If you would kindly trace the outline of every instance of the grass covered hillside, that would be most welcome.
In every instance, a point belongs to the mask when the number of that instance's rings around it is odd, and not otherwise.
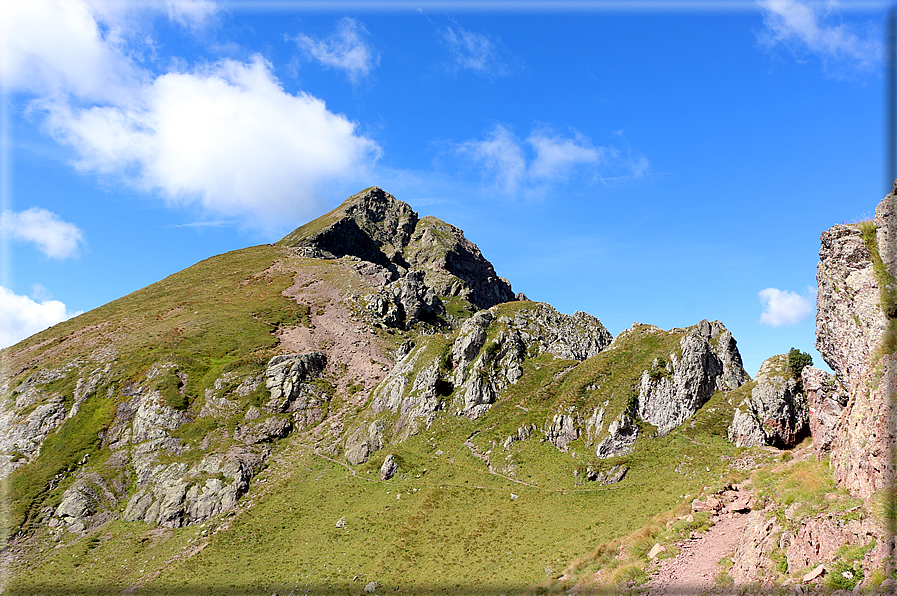
[[[736,410],[756,386],[744,373],[733,337],[716,321],[668,331],[639,323],[613,339],[597,318],[582,312],[569,315],[510,293],[510,287],[456,227],[418,215],[379,189],[368,189],[275,245],[259,246],[214,257],[127,296],[4,349],[0,438],[5,594],[168,594],[519,593],[572,586],[571,561],[578,561],[576,579],[600,570],[589,554],[650,524],[659,513],[686,507],[703,489],[764,461],[764,447],[738,448],[726,438]],[[625,567],[589,584],[627,587],[643,576]]]

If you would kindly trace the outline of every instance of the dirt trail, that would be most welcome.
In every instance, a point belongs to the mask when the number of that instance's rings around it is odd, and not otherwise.
[[[742,487],[736,487],[717,496],[708,497],[697,506],[714,512],[710,519],[715,524],[705,533],[696,535],[676,545],[681,549],[676,557],[661,560],[647,584],[647,596],[658,596],[696,594],[739,594],[739,589],[734,586],[718,586],[715,579],[720,571],[718,563],[724,557],[731,556],[737,545],[748,518],[751,493]]]

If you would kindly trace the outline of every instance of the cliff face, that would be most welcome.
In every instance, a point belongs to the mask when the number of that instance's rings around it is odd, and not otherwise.
[[[846,403],[836,418],[830,414],[836,410],[825,392],[811,391],[811,426],[825,431],[825,442],[830,443],[832,468],[837,481],[858,497],[869,498],[877,491],[890,487],[894,479],[893,448],[895,444],[893,407],[890,402],[894,392],[897,359],[887,341],[890,309],[888,295],[894,288],[890,286],[896,273],[893,227],[897,222],[893,207],[895,196],[893,191],[878,206],[874,220],[870,223],[834,226],[821,235],[820,261],[817,267],[817,348],[833,371],[847,395]]]

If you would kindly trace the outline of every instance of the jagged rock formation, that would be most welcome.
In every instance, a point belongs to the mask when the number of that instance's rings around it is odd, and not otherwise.
[[[836,479],[858,497],[868,498],[879,490],[891,487],[896,475],[892,456],[897,440],[891,401],[896,381],[897,361],[888,337],[890,301],[882,304],[894,287],[882,287],[882,282],[892,286],[897,270],[893,241],[897,215],[894,211],[895,193],[891,192],[879,205],[873,222],[861,225],[836,225],[821,235],[820,261],[817,267],[817,348],[849,396],[832,434],[831,447],[831,463]]]
[[[498,276],[476,246],[465,238],[461,230],[433,217],[420,218],[409,206],[376,186],[350,197],[335,210],[299,228],[279,241],[281,245],[298,247],[317,255],[328,257],[354,256],[384,269],[382,275],[388,286],[370,298],[369,310],[382,316],[387,326],[406,328],[418,320],[446,313],[439,297],[461,297],[477,308],[486,308],[516,299],[509,282]]]
[[[324,353],[315,351],[306,354],[276,356],[269,361],[265,374],[265,384],[270,393],[270,398],[265,406],[265,410],[270,413],[291,413],[294,424],[299,428],[305,428],[316,424],[324,419],[326,404],[331,398],[325,391],[309,382],[321,375],[326,364],[326,357]],[[252,431],[239,426],[238,434],[243,435],[237,439],[250,444],[258,443],[285,436],[290,432],[293,426],[278,418],[269,418],[255,425]],[[246,419],[253,420],[256,416],[250,413]]]
[[[703,320],[680,340],[680,354],[670,353],[668,362],[655,361],[652,369],[642,372],[638,390],[637,413],[641,419],[657,427],[659,434],[664,435],[692,416],[707,402],[716,390],[732,390],[742,385],[748,378],[742,366],[741,358],[731,334],[719,321],[710,322]]]
[[[406,275],[384,286],[379,292],[371,296],[368,303],[368,310],[382,319],[385,325],[392,328],[409,329],[417,322],[435,322],[438,317],[446,315],[445,307],[432,287],[426,285],[424,272],[420,270],[410,270]]]
[[[599,352],[610,343],[610,335],[597,318],[580,312],[570,316],[559,313],[548,305],[540,303],[522,303],[513,313],[505,314],[495,308],[475,313],[462,324],[453,342],[440,350],[432,338],[422,339],[413,349],[409,346],[395,367],[373,393],[372,409],[374,413],[389,411],[402,415],[394,431],[397,437],[404,428],[417,429],[414,419],[432,420],[434,413],[448,406],[447,398],[451,396],[457,413],[474,419],[487,411],[503,389],[517,382],[522,374],[523,359],[547,352],[562,358],[583,360]]]
[[[520,299],[510,291],[510,284],[504,279],[497,276],[492,266],[482,255],[478,247],[465,238],[461,230],[434,217],[428,216],[418,220],[409,243],[405,248],[404,255],[411,267],[424,271],[426,283],[440,296],[459,296],[482,308]]]
[[[778,355],[768,359],[762,364],[749,397],[742,402],[736,410],[728,432],[728,439],[740,447],[766,445],[784,449],[794,447],[805,437],[809,429],[807,400],[798,383],[791,375],[787,367],[788,355]]]
[[[379,473],[380,479],[384,481],[391,479],[398,471],[398,464],[392,454],[387,455],[382,464]]]
[[[608,428],[607,437],[597,446],[596,455],[599,459],[605,459],[625,454],[631,452],[634,444],[639,435],[639,429],[634,420],[625,413],[622,413],[619,418],[611,422]]]

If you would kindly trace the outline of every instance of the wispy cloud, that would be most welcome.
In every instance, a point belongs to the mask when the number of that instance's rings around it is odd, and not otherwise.
[[[77,315],[82,312],[70,312],[62,301],[37,298],[37,300],[16,293],[0,285],[0,348],[8,347],[36,333]]]
[[[815,302],[815,291],[810,289],[807,296],[802,296],[793,291],[781,290],[772,287],[761,290],[758,295],[764,308],[760,318],[760,323],[774,327],[793,325],[805,319],[814,312]]]
[[[456,25],[453,27],[447,27],[439,32],[451,55],[451,69],[455,71],[466,70],[485,76],[502,76],[512,73],[514,64],[520,61],[508,53],[497,39],[493,39],[482,33],[473,32]]]
[[[344,71],[353,84],[369,74],[379,63],[379,54],[364,40],[369,34],[363,24],[353,18],[343,18],[338,21],[335,32],[325,39],[315,39],[301,33],[295,40],[298,46],[309,56],[327,67]]]
[[[765,28],[757,35],[761,47],[770,50],[780,46],[788,49],[799,60],[808,55],[813,55],[820,59],[827,74],[834,76],[841,76],[857,70],[868,71],[880,62],[882,55],[881,33],[871,22],[864,24],[862,28],[843,22],[838,2],[810,2],[803,0],[760,0]]]
[[[16,241],[32,243],[49,258],[58,259],[65,259],[76,255],[79,249],[84,243],[83,232],[75,225],[64,221],[56,214],[48,210],[34,207],[21,212],[17,212],[5,210],[0,215],[0,233]]]
[[[593,182],[624,177],[635,178],[643,176],[649,169],[648,158],[628,148],[622,149],[611,146],[597,146],[586,136],[575,130],[565,135],[548,126],[542,125],[534,128],[526,139],[520,139],[505,126],[496,125],[484,138],[466,141],[457,146],[457,151],[480,168],[499,190],[508,195],[520,192],[530,193],[576,176],[583,177]]]

